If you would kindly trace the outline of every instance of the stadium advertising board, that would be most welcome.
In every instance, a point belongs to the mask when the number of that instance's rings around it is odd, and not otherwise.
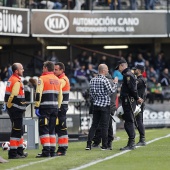
[[[67,126],[69,134],[75,134],[79,132],[80,128],[80,116],[79,115],[71,114],[72,115],[67,115],[67,120],[66,118]]]
[[[11,36],[29,36],[29,24],[30,26],[29,19],[29,10],[27,9],[12,8],[0,7],[0,35]]]
[[[79,38],[77,37],[84,38],[98,38],[128,37],[168,37],[167,30],[167,11],[134,11],[136,12],[128,11],[97,11],[72,11],[36,10],[32,10],[31,23],[31,32],[33,37],[72,37]]]
[[[169,105],[165,104],[158,103],[154,104],[146,104],[145,109],[143,115],[143,121],[146,128],[150,128],[165,127],[170,127],[170,116]],[[92,115],[86,114],[68,114],[67,117],[67,124],[69,133],[87,132],[90,128],[92,123]],[[114,119],[117,123],[117,129],[124,128],[124,122],[120,120],[117,116],[114,116]]]
[[[147,127],[163,127],[168,126],[169,128],[170,124],[170,112],[168,107],[170,106],[165,104],[154,104],[152,105],[146,104],[145,111],[144,109],[143,117],[144,125]]]
[[[70,25],[68,11],[63,11],[61,12],[53,10],[32,10],[31,21],[31,33],[33,37],[68,37],[69,33],[69,29]],[[38,26],[37,24],[38,22]]]
[[[88,131],[90,129],[92,122],[92,117],[91,115],[81,114],[83,115],[68,114],[67,117],[67,121],[66,119],[67,123],[68,131],[70,134],[80,133],[78,132]]]

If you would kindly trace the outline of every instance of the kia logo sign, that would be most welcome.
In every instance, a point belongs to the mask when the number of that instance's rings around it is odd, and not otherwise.
[[[61,14],[54,14],[50,15],[46,18],[44,23],[47,30],[54,33],[62,33],[67,30],[69,26],[69,22],[68,18]]]

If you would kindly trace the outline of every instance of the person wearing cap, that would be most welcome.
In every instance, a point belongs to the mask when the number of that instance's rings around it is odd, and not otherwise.
[[[120,148],[121,151],[128,150],[134,150],[135,148],[135,128],[134,124],[135,122],[134,118],[133,111],[136,107],[137,103],[140,103],[140,105],[143,101],[143,99],[139,97],[137,90],[137,84],[135,76],[128,67],[128,65],[125,59],[120,59],[122,60],[119,60],[115,69],[117,69],[122,73],[123,77],[123,82],[121,87],[120,96],[122,102],[122,106],[124,111],[124,113],[122,116],[125,122],[124,125],[125,130],[129,138],[128,141],[127,146]]]
[[[146,68],[142,65],[136,65],[136,67],[134,67],[134,73],[137,77],[137,88],[139,97],[140,97],[145,100],[146,98],[146,81],[142,75],[145,69]],[[144,101],[141,106],[141,110],[139,114],[136,117],[137,124],[138,126],[137,128],[140,136],[139,141],[136,145],[137,146],[144,146],[146,145],[145,138],[145,130],[143,122],[143,117],[144,105],[145,107]]]

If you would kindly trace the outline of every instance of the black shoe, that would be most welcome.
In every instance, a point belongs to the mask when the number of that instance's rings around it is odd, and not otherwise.
[[[52,156],[48,155],[44,155],[42,152],[40,155],[40,153],[35,157],[38,158],[46,158],[44,157],[48,158]]]
[[[102,145],[101,149],[102,151],[106,150],[110,150],[106,147],[103,147]]]
[[[57,153],[51,153],[50,156],[52,157],[56,157],[57,155]]]
[[[57,151],[56,156],[65,156],[67,154],[64,152],[58,152]]]
[[[26,152],[22,153],[24,154],[19,154],[18,152],[18,155],[26,157],[28,156],[28,153]]]
[[[112,142],[109,142],[107,148],[110,150],[114,149],[112,147]]]
[[[133,150],[137,148],[133,145],[128,146],[130,145],[128,145],[122,148],[119,149],[122,151],[129,150]]]
[[[9,156],[8,159],[21,159],[26,157],[22,155],[23,156],[19,155],[15,155],[17,156]]]
[[[92,146],[92,148],[99,148],[100,147],[99,144],[93,143]]]
[[[85,149],[86,150],[91,150],[91,145],[87,145]]]
[[[85,150],[91,150],[91,142],[87,142],[87,146],[86,146]]]
[[[144,141],[140,141],[135,145],[138,146],[146,146],[146,142]]]

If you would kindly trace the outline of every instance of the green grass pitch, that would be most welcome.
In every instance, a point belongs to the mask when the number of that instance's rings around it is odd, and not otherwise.
[[[40,150],[27,150],[29,156],[24,159],[13,160],[9,160],[9,162],[4,164],[0,164],[0,170],[13,170],[17,169],[30,170],[63,170],[74,169],[81,166],[98,160],[102,160],[108,157],[121,152],[119,149],[127,144],[127,136],[125,130],[119,130],[116,135],[120,137],[120,140],[113,142],[113,150],[102,151],[98,148],[93,149],[90,151],[85,151],[86,142],[70,142],[68,151],[66,156],[51,158],[35,158],[36,155],[42,151]],[[103,161],[94,165],[87,167],[83,169],[94,170],[127,170],[170,170],[170,136],[151,143],[144,147],[137,148],[136,150],[128,152],[108,160]],[[156,138],[163,137],[170,134],[170,129],[166,128],[160,129],[146,129],[146,141],[150,141]],[[1,149],[0,154],[3,158],[7,159],[7,151],[2,151]],[[136,142],[138,142],[139,136],[137,132]]]

